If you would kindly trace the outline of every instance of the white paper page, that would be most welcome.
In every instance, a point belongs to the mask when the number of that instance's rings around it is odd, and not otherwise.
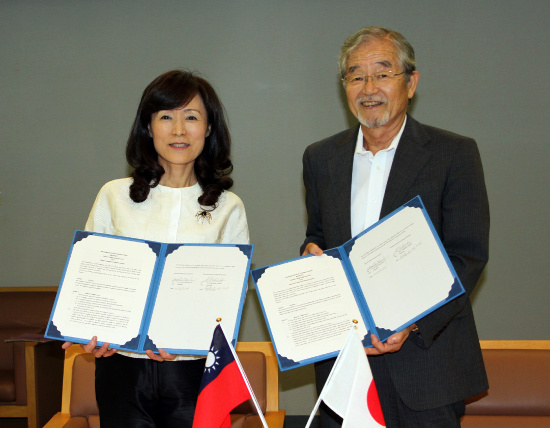
[[[354,319],[358,321],[359,334],[363,336],[367,333],[340,260],[326,255],[302,258],[290,262],[270,267],[265,271],[257,282],[265,312],[269,321],[271,332],[279,354],[296,362],[329,353],[339,351],[346,338]]]
[[[217,323],[216,319],[221,318],[228,337],[233,337],[245,276],[247,272],[248,258],[238,247],[212,246],[181,246],[167,257],[149,329],[149,336],[158,348],[169,349],[184,349],[207,350],[211,344],[212,334]]]
[[[138,335],[143,312],[156,259],[156,255],[146,243],[89,235],[84,239],[75,243],[65,275],[53,318],[53,322],[62,335],[76,338],[91,339],[94,335],[98,337],[98,341],[119,344],[124,344]]]
[[[393,330],[404,324],[447,297],[451,289],[454,279],[420,208],[407,207],[357,239],[349,255],[352,264],[377,327]]]

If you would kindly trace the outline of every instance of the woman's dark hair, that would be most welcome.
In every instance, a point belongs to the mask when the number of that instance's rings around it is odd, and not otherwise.
[[[131,175],[134,180],[130,188],[130,197],[135,202],[142,202],[147,199],[150,189],[156,187],[165,171],[158,161],[158,156],[149,132],[152,114],[162,110],[170,110],[182,107],[189,103],[196,95],[200,95],[207,112],[207,120],[210,127],[210,134],[206,138],[203,150],[194,162],[194,171],[203,193],[198,199],[199,204],[205,207],[215,207],[222,191],[231,188],[233,181],[229,176],[233,168],[230,158],[231,141],[223,106],[211,85],[204,79],[191,72],[184,70],[174,70],[162,74],[150,83],[144,90],[128,140],[126,150],[127,161],[134,170]]]

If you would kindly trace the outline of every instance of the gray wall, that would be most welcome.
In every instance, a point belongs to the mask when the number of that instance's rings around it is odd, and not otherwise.
[[[473,137],[478,141],[484,164],[492,211],[491,260],[473,300],[481,339],[550,339],[547,304],[550,300],[547,213],[550,209],[549,192],[547,117],[549,110],[548,52],[550,1],[409,1],[405,2],[331,1],[115,1],[0,1],[0,139],[0,286],[58,286],[73,231],[83,226],[96,193],[104,182],[127,175],[123,148],[142,89],[156,76],[170,68],[185,67],[199,71],[215,85],[228,111],[234,143],[235,191],[245,202],[255,254],[255,268],[296,256],[306,228],[300,158],[306,145],[351,125],[337,76],[337,57],[341,43],[353,32],[366,25],[384,25],[400,30],[414,45],[421,77],[413,112],[418,120]],[[308,414],[314,403],[311,366],[282,374],[281,404],[291,414]],[[254,290],[248,292],[240,340],[268,340]]]

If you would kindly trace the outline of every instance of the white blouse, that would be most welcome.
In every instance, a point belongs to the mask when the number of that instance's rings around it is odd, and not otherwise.
[[[171,188],[160,185],[151,189],[147,199],[141,203],[133,202],[129,195],[129,188],[133,181],[132,177],[107,182],[101,189],[90,212],[85,228],[88,231],[168,243],[249,244],[249,235],[245,210],[241,198],[229,191],[225,191],[220,195],[217,207],[206,215],[200,215],[204,210],[196,200],[203,192],[198,183],[193,186],[184,188]],[[136,358],[150,358],[145,354],[119,351],[120,354]],[[198,358],[194,356],[177,355],[175,360],[191,359]]]
[[[89,231],[169,243],[212,243],[249,244],[249,236],[246,216],[244,206],[240,198],[230,191],[225,191],[221,194],[216,208],[209,212],[211,221],[197,214],[204,211],[196,199],[203,193],[198,183],[191,187],[179,188],[172,188],[159,185],[151,190],[146,200],[141,203],[133,202],[129,196],[129,188],[133,181],[131,177],[108,182],[101,188],[90,213],[85,228]]]

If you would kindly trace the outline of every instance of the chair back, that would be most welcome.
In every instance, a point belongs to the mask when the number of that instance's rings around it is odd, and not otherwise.
[[[485,365],[489,381],[489,391],[467,400],[466,415],[503,415],[526,416],[550,416],[550,341],[545,340],[537,341],[513,341],[480,341]]]
[[[77,423],[81,426],[90,428],[99,427],[99,412],[95,397],[95,357],[91,354],[84,353],[80,345],[74,345],[66,350],[63,386],[62,411],[45,427],[58,427],[70,420],[72,424]],[[270,427],[283,427],[285,411],[278,408],[278,367],[273,347],[270,342],[238,342],[237,347],[237,354],[258,401],[262,412],[266,417]],[[260,426],[257,411],[251,399],[236,407],[232,412],[232,427],[249,427]]]
[[[74,358],[72,373],[71,396],[70,395],[69,413],[73,416],[81,416],[98,415],[99,412],[95,396],[95,358],[93,354],[81,353]]]

